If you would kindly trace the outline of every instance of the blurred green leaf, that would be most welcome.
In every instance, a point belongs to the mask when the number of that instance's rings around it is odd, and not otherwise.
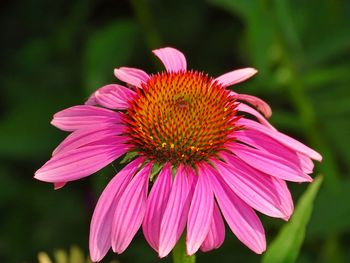
[[[209,0],[209,2],[222,7],[223,8],[241,16],[243,18],[250,16],[252,11],[256,5],[258,1],[252,0],[239,0],[235,1],[229,0]]]
[[[350,36],[348,27],[343,28],[338,28],[327,35],[323,35],[323,41],[318,42],[316,46],[315,44],[310,51],[309,49],[306,53],[304,60],[307,67],[313,66],[317,64],[319,65],[324,62],[337,56],[350,49]]]
[[[57,143],[56,139],[57,133],[49,124],[50,120],[49,114],[46,111],[44,114],[42,108],[34,106],[34,103],[39,103],[32,100],[25,104],[19,106],[4,119],[0,124],[0,155],[5,155],[15,157],[34,158],[50,151],[49,150],[54,148],[55,143]],[[47,104],[48,101],[44,101],[40,104],[43,108],[50,109],[50,105]]]
[[[294,51],[298,51],[301,49],[301,45],[299,37],[296,30],[292,15],[292,10],[293,10],[290,6],[289,0],[274,0],[276,19],[278,20],[280,28],[285,39],[288,44],[289,47]]]
[[[290,131],[297,132],[300,130],[300,126],[298,122],[294,122],[297,117],[295,113],[289,111],[283,110],[276,108],[277,109],[273,111],[273,114],[270,120],[271,123],[277,127],[284,127],[282,128],[287,129]]]
[[[107,84],[108,80],[112,79],[113,73],[113,69],[122,65],[125,65],[133,53],[138,33],[136,23],[130,20],[119,20],[99,29],[88,38],[84,52],[83,74],[84,84],[88,94],[100,87]]]
[[[271,78],[272,63],[275,59],[277,47],[276,46],[276,36],[275,25],[272,11],[270,6],[261,1],[253,1],[239,0],[235,1],[225,0],[209,0],[209,2],[220,7],[229,12],[234,16],[238,13],[244,21],[246,28],[245,40],[245,45],[249,47],[249,51],[248,54],[252,57],[253,66],[259,69],[260,75],[258,76],[264,80]]]
[[[302,244],[304,239],[306,227],[309,221],[313,208],[314,200],[320,187],[322,181],[322,177],[318,175],[312,184],[310,184],[307,190],[301,197],[297,205],[293,215],[289,222],[282,228],[278,235],[270,245],[263,257],[262,263],[290,263],[295,262],[299,253]]]
[[[326,188],[322,189],[319,194],[315,202],[314,211],[311,218],[312,224],[308,227],[307,236],[308,239],[315,239],[330,235],[333,233],[340,233],[350,228],[350,205],[349,207],[350,193],[349,191],[350,187],[350,180],[345,180],[347,181],[343,181],[338,191],[331,191]]]
[[[320,130],[326,135],[329,146],[335,154],[330,156],[324,152],[325,156],[325,161],[329,160],[330,157],[337,158],[338,162],[342,163],[342,167],[347,167],[349,172],[350,166],[350,158],[349,143],[347,143],[349,140],[350,118],[349,119],[350,109],[350,95],[349,82],[342,78],[343,83],[341,84],[336,82],[324,85],[318,89],[310,92],[310,98],[317,109],[317,113],[320,121]]]
[[[324,250],[322,252],[322,256],[323,262],[330,263],[343,263],[347,262],[346,259],[345,250],[342,246],[340,240],[341,242],[341,240],[337,234],[332,234],[328,236],[324,246],[325,246]]]
[[[327,86],[332,86],[338,83],[345,82],[349,83],[350,79],[350,64],[345,64],[347,65],[337,65],[330,67],[312,69],[303,76],[303,81],[305,85],[308,90],[312,90],[317,88],[321,88]]]

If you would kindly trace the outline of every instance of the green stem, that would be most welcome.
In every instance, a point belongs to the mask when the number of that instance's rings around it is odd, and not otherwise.
[[[189,256],[186,253],[186,238],[184,234],[177,243],[175,247],[172,252],[173,258],[173,262],[176,263],[195,263],[196,259],[195,260],[195,255]]]

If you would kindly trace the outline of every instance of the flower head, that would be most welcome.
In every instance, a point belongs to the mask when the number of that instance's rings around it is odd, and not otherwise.
[[[154,54],[165,64],[166,71],[150,75],[139,69],[122,67],[115,70],[115,76],[129,87],[113,84],[105,86],[96,91],[85,104],[68,108],[54,115],[52,124],[60,129],[71,133],[54,151],[51,159],[36,172],[35,178],[44,181],[54,183],[56,188],[62,187],[65,183],[91,175],[123,155],[128,154],[130,162],[109,182],[98,201],[92,219],[90,233],[90,253],[93,261],[100,261],[111,247],[115,253],[121,253],[126,249],[141,226],[147,242],[162,257],[167,256],[186,228],[186,238],[187,254],[192,255],[199,249],[207,251],[220,247],[224,240],[225,233],[224,220],[239,240],[256,253],[262,253],[266,247],[264,230],[255,210],[272,217],[288,220],[293,211],[293,202],[285,181],[310,182],[313,165],[312,159],[321,161],[322,157],[318,153],[301,143],[278,131],[265,119],[271,116],[271,109],[265,102],[256,97],[231,91],[226,88],[245,80],[256,73],[256,69],[248,68],[233,71],[215,78],[210,77],[201,72],[188,70],[185,56],[173,47],[154,50]]]

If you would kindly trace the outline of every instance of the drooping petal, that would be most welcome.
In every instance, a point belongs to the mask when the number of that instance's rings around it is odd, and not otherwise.
[[[214,79],[214,81],[216,81],[225,87],[231,86],[238,83],[242,82],[251,77],[257,73],[257,70],[253,68],[242,68],[244,69],[240,69],[229,72],[222,75]]]
[[[111,246],[111,236],[113,216],[114,216],[116,205],[118,202],[121,194],[122,194],[143,161],[143,158],[138,158],[131,162],[118,173],[114,177],[108,184],[102,193],[96,205],[92,218],[90,228],[90,238],[89,243],[90,255],[93,262],[99,262],[106,254]]]
[[[176,49],[169,47],[153,50],[153,53],[161,60],[165,67],[168,72],[175,72],[186,71],[187,67],[187,63],[184,54]]]
[[[266,250],[266,243],[264,230],[260,220],[252,208],[244,202],[223,182],[218,180],[218,176],[215,171],[208,166],[208,169],[212,186],[221,211],[227,223],[232,231],[240,241],[256,253],[260,254]]]
[[[307,174],[312,173],[313,163],[310,158],[287,147],[283,144],[272,138],[258,131],[245,129],[241,129],[243,130],[236,131],[232,134],[235,139],[240,141],[251,146],[260,150],[264,150],[268,152],[286,160],[301,168],[303,172]]]
[[[184,168],[181,164],[177,170],[168,201],[166,208],[164,212],[163,217],[161,224],[160,231],[159,248],[158,252],[160,258],[167,256],[173,248],[180,237],[185,227],[186,220],[188,212],[188,206],[189,201],[188,199],[189,191],[190,187],[187,178],[187,174],[184,169]]]
[[[115,143],[115,140],[108,139],[97,142],[95,144],[76,149],[54,156],[39,169],[35,174],[34,178],[39,180],[53,183],[60,182],[66,182],[76,180],[90,175],[101,169],[126,152],[127,150],[126,146],[119,143]]]
[[[272,111],[270,107],[266,102],[259,98],[251,95],[243,94],[239,94],[232,91],[231,90],[230,94],[232,97],[238,100],[242,101],[247,102],[258,109],[259,111],[263,113],[266,118],[267,118],[271,117],[272,113]]]
[[[66,131],[72,131],[84,128],[88,128],[94,126],[103,125],[107,124],[120,123],[121,117],[120,113],[115,112],[110,110],[93,106],[87,105],[77,105],[79,106],[74,106],[56,113],[53,117],[51,124],[60,129]]]
[[[207,235],[210,227],[212,217],[210,216],[213,212],[214,202],[214,198],[212,190],[210,185],[208,176],[205,170],[198,164],[198,179],[191,203],[188,217],[187,228],[187,239],[186,237],[187,253],[189,255],[193,255],[199,248],[203,242]]]
[[[120,254],[125,250],[132,240],[134,236],[140,227],[146,210],[146,206],[148,187],[149,174],[153,163],[149,163],[139,171],[128,185],[120,197],[115,210],[112,228],[112,247],[113,251]]]
[[[100,105],[107,108],[123,110],[128,108],[129,106],[128,102],[136,97],[136,93],[128,88],[117,84],[111,84],[102,87],[92,94],[88,100],[85,104],[88,105]]]
[[[233,155],[222,153],[221,156],[227,163],[227,164],[217,160],[212,160],[221,177],[226,183],[235,193],[239,197],[250,206],[264,214],[274,217],[288,219],[291,215],[293,211],[293,204],[290,193],[285,184],[278,182],[279,179],[264,174],[250,167]]]
[[[271,129],[275,130],[275,129],[260,113],[254,109],[248,106],[243,103],[239,103],[236,108],[237,110],[241,112],[245,112],[250,114],[257,118],[258,121],[262,124]]]
[[[267,174],[284,180],[296,182],[311,182],[312,178],[301,170],[301,167],[294,164],[285,159],[281,158],[266,151],[260,151],[262,150],[252,148],[243,144],[231,143],[226,144],[232,152],[236,155],[242,160],[251,166],[260,171]]]
[[[120,80],[133,86],[135,86],[139,88],[142,88],[142,84],[147,82],[149,78],[149,76],[147,73],[140,69],[134,68],[124,67],[120,67],[122,68],[116,68],[114,71],[115,76]]]
[[[124,126],[119,124],[107,124],[104,126],[98,126],[75,131],[70,134],[66,139],[59,144],[53,152],[52,155],[55,156],[55,155],[70,151],[92,143],[98,141],[108,138],[115,138],[116,142],[120,138],[124,142],[124,137],[118,137],[124,130]]]
[[[147,206],[145,216],[142,225],[144,235],[146,239],[152,248],[157,251],[159,246],[160,227],[163,216],[168,200],[170,193],[172,181],[172,177],[171,164],[167,162],[162,169],[151,190],[147,202]]]
[[[306,155],[315,160],[320,161],[322,160],[322,156],[317,152],[296,140],[280,132],[272,130],[254,121],[242,118],[237,121],[237,125],[241,125],[249,129],[255,130],[265,134],[266,135],[273,138],[288,147],[294,150],[302,153]]]
[[[201,251],[206,252],[207,252],[220,247],[223,243],[225,238],[225,227],[224,222],[220,213],[220,211],[215,201],[214,204],[213,215],[212,217],[210,226],[209,231],[205,239],[200,248]]]

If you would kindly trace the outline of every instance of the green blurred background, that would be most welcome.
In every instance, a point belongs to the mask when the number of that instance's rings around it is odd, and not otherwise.
[[[82,103],[92,91],[107,83],[118,82],[113,75],[113,67],[134,66],[153,72],[162,69],[149,50],[165,46],[172,46],[184,51],[190,68],[199,69],[216,76],[236,68],[251,66],[259,69],[259,75],[235,88],[238,92],[256,95],[266,100],[273,109],[272,123],[281,130],[312,146],[323,154],[324,160],[315,171],[324,175],[324,182],[315,202],[315,207],[307,228],[305,241],[297,262],[350,262],[350,148],[350,0],[239,0],[177,1],[135,0],[131,1],[103,0],[52,1],[42,0],[2,1],[0,3],[1,52],[0,98],[0,263],[37,262],[36,256],[41,250],[51,253],[58,248],[68,249],[72,244],[78,244],[87,254],[89,223],[98,195],[114,173],[113,168],[107,168],[90,178],[69,184],[61,190],[54,191],[51,185],[33,180],[33,174],[50,156],[52,150],[66,135],[48,124],[52,115],[63,108]],[[261,258],[240,244],[228,229],[225,244],[218,250],[205,254],[199,253],[197,262],[260,262]],[[106,261],[117,259],[121,262],[170,262],[171,258],[160,261],[139,233],[126,252],[120,256],[110,253]],[[266,227],[268,243],[272,241],[284,222],[260,215]],[[295,202],[307,185],[290,185]]]

